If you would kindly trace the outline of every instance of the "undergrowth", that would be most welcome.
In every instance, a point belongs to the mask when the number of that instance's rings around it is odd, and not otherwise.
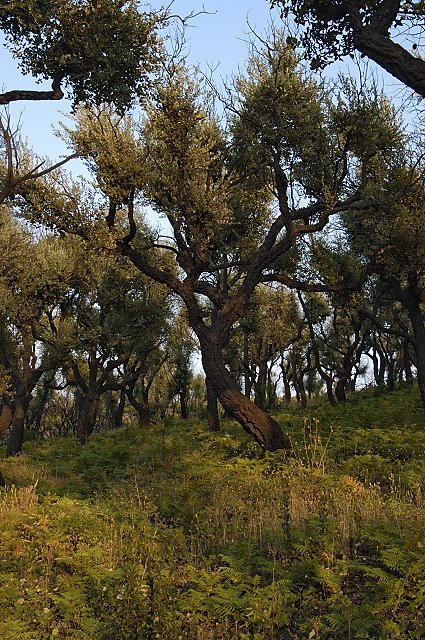
[[[306,412],[291,408],[277,417],[294,444],[291,453],[264,454],[235,424],[226,422],[221,433],[208,433],[204,424],[170,420],[144,431],[133,428],[96,434],[85,447],[71,438],[26,443],[22,457],[0,461],[8,488],[0,492],[0,639],[5,640],[44,640],[56,638],[94,640],[209,640],[414,639],[425,638],[425,510],[425,433],[419,399],[415,392],[406,390],[378,397],[359,395],[342,407],[319,406]]]

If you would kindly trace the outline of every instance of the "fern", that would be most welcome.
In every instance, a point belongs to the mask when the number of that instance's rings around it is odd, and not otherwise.
[[[3,640],[33,640],[34,636],[28,624],[20,620],[16,617],[8,617],[0,621],[0,637]]]

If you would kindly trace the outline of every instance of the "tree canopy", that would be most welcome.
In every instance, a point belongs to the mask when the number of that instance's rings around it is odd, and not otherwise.
[[[80,234],[94,244],[107,242],[108,249],[127,257],[145,275],[170,288],[186,305],[189,323],[199,340],[205,372],[221,403],[267,450],[289,445],[275,421],[258,409],[239,391],[223,360],[223,351],[228,346],[233,328],[242,318],[251,295],[260,283],[281,283],[291,288],[324,289],[330,285],[312,281],[302,257],[305,239],[324,230],[330,220],[348,210],[362,207],[369,183],[373,182],[375,164],[393,153],[400,141],[399,126],[384,98],[371,93],[357,93],[349,83],[335,96],[300,65],[292,47],[277,33],[262,49],[253,48],[246,74],[236,79],[235,90],[227,96],[227,122],[223,124],[216,118],[210,96],[182,64],[165,68],[139,126],[102,109],[90,108],[76,111],[76,128],[66,133],[74,152],[84,152],[104,202],[87,210],[81,190],[71,200],[52,173],[50,181],[30,182],[22,193],[22,205],[30,219],[46,222],[53,227]],[[145,234],[136,217],[137,202],[145,202],[167,218],[174,235],[169,241],[152,240]],[[176,261],[172,269],[152,259],[148,247],[160,248]],[[335,283],[335,287],[348,287],[350,283]]]
[[[120,112],[129,107],[135,97],[145,95],[151,87],[151,74],[156,68],[163,55],[162,42],[158,30],[166,21],[166,12],[141,12],[134,0],[9,0],[0,4],[0,29],[6,34],[6,44],[19,63],[21,70],[39,80],[52,80],[52,91],[32,91],[10,90],[0,95],[0,105],[17,100],[42,100],[61,99],[66,90],[74,105],[89,102],[95,104],[112,103]]]
[[[271,7],[280,6],[284,17],[292,16],[300,30],[298,36],[303,47],[312,61],[313,68],[323,68],[330,62],[357,51],[371,59],[388,72],[423,97],[425,97],[425,62],[420,54],[421,38],[423,34],[425,9],[423,2],[392,0],[374,0],[360,3],[355,0],[340,0],[336,3],[332,0],[270,0]]]

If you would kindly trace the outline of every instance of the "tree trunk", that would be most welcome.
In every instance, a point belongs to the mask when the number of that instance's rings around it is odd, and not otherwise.
[[[5,403],[2,407],[0,414],[0,437],[8,430],[12,423],[13,413],[11,405]]]
[[[92,434],[95,428],[100,395],[98,391],[89,389],[88,393],[84,399],[82,410],[79,417],[78,422],[76,436],[82,444],[86,444],[89,436]]]
[[[425,98],[425,65],[422,59],[416,57],[397,43],[392,41],[388,36],[381,33],[372,25],[363,25],[355,28],[353,34],[354,45],[360,53],[367,56],[383,68],[389,73]]]
[[[7,456],[11,456],[18,455],[22,450],[25,422],[25,413],[26,409],[25,404],[25,394],[21,391],[15,395],[15,399],[13,415],[12,419],[10,436],[7,445]]]
[[[417,380],[421,396],[423,406],[425,407],[425,326],[421,311],[419,304],[411,304],[408,310],[410,319],[412,324],[414,339],[414,347],[416,358]]]
[[[120,429],[123,425],[123,414],[124,412],[126,395],[124,391],[120,391],[120,398],[118,404],[113,416],[113,424],[115,429]]]
[[[207,376],[206,380],[207,400],[208,421],[209,431],[214,432],[220,431],[220,424],[218,408],[217,400],[217,396],[213,387]]]
[[[403,365],[405,376],[406,383],[412,385],[413,381],[411,366],[410,356],[409,351],[409,346],[407,340],[403,341],[402,353],[403,361]]]
[[[188,419],[188,412],[187,393],[187,389],[185,389],[180,391],[179,395],[180,401],[180,409],[181,417],[184,421]]]
[[[10,438],[7,445],[7,456],[17,455],[21,452],[23,443],[25,423],[25,414],[32,396],[32,392],[41,374],[41,371],[34,371],[31,367],[31,361],[33,357],[33,347],[27,330],[21,328],[23,346],[24,346],[22,357],[22,378],[17,386],[14,399]]]
[[[4,487],[3,488],[6,486],[5,483],[3,476],[0,470],[0,487]]]
[[[346,402],[346,394],[345,390],[346,386],[346,381],[345,376],[343,376],[339,378],[335,387],[335,395],[339,403],[343,403]]]
[[[413,341],[412,341],[416,359],[415,365],[417,370],[417,382],[421,396],[422,404],[425,408],[425,325],[420,306],[420,299],[421,295],[417,280],[417,274],[411,275],[408,279],[408,291],[403,290],[398,281],[393,277],[386,274],[384,277],[390,286],[396,299],[403,304],[407,311],[413,330]]]
[[[290,446],[289,437],[283,434],[277,422],[251,402],[238,388],[223,362],[221,350],[217,339],[212,338],[203,332],[197,332],[200,341],[203,367],[206,375],[224,409],[267,451],[273,451],[284,448],[289,450]]]
[[[150,413],[149,408],[146,402],[141,403],[134,397],[133,390],[128,388],[125,392],[130,403],[136,410],[138,414],[141,427],[148,427],[150,424]]]
[[[247,332],[245,332],[243,338],[243,354],[244,376],[244,395],[249,399],[251,395],[252,385],[252,381],[250,375],[249,349],[249,344]]]
[[[291,390],[289,376],[289,366],[285,367],[284,358],[282,354],[280,365],[282,376],[284,388],[284,399],[286,403],[291,403]]]

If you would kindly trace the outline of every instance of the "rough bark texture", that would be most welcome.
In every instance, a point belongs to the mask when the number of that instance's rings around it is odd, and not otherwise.
[[[81,413],[79,417],[76,434],[77,438],[82,444],[86,444],[89,436],[92,434],[95,428],[98,408],[100,398],[100,394],[94,390],[89,390],[87,396],[85,397]]]
[[[421,59],[415,57],[388,37],[378,33],[372,26],[364,26],[360,31],[354,31],[354,43],[357,50],[374,61],[383,68],[407,86],[411,88],[424,98],[425,96],[425,62]]]
[[[288,436],[284,435],[279,425],[271,416],[260,409],[241,393],[224,364],[222,359],[220,347],[204,336],[199,336],[201,341],[202,361],[206,375],[224,409],[267,451],[275,451],[279,449],[290,449],[290,441]]]
[[[208,422],[209,431],[214,432],[220,431],[220,424],[218,408],[217,400],[217,396],[215,392],[214,387],[207,377],[206,380],[207,400]]]

